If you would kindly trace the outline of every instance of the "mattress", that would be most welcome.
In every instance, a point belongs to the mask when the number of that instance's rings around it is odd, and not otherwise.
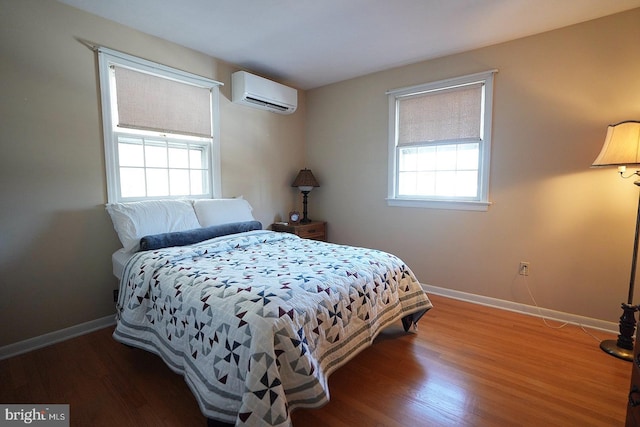
[[[121,281],[125,265],[134,254],[125,250],[123,247],[112,254],[113,274]]]

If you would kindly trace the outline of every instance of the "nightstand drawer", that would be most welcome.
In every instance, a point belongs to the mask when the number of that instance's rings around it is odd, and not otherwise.
[[[272,231],[285,232],[295,234],[302,238],[312,239],[326,241],[326,222],[322,221],[312,221],[307,224],[272,224]]]
[[[313,225],[302,227],[298,230],[297,235],[303,238],[318,239],[325,239],[325,223],[313,223]]]

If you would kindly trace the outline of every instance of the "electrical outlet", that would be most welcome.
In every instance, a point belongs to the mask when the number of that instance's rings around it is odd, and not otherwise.
[[[521,261],[519,265],[519,275],[528,276],[529,274],[530,268],[530,264],[529,262]]]

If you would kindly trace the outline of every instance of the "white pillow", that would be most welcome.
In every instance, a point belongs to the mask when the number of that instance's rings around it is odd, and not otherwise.
[[[198,221],[202,227],[206,227],[229,223],[249,221],[255,220],[252,214],[252,207],[244,198],[233,198],[231,199],[196,199],[194,202],[194,208]]]
[[[110,215],[116,231],[124,249],[130,253],[139,250],[140,239],[145,236],[170,232],[182,231],[200,228],[193,206],[193,202],[189,200],[153,200],[147,201],[125,203],[107,204],[106,209]]]

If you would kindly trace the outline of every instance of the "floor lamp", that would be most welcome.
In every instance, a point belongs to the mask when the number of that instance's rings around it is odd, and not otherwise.
[[[608,127],[607,134],[601,152],[593,163],[593,167],[612,166],[617,166],[621,177],[628,178],[635,176],[640,176],[640,169],[627,176],[623,176],[627,166],[633,166],[640,167],[640,121],[625,121]],[[611,355],[631,362],[633,358],[633,337],[636,327],[635,313],[639,307],[633,304],[633,296],[634,290],[640,226],[640,189],[639,195],[630,278],[627,302],[622,304],[623,313],[620,318],[619,329],[620,333],[617,340],[606,340],[601,342],[600,348]],[[640,180],[633,183],[640,188]]]

